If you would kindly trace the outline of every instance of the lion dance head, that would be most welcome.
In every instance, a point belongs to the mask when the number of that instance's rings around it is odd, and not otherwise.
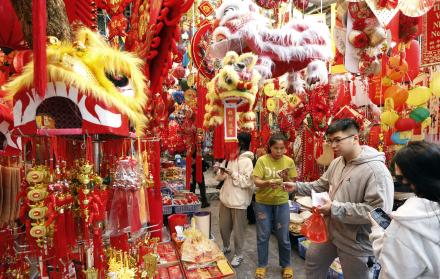
[[[62,98],[78,108],[81,115],[83,130],[89,129],[89,134],[93,130],[118,130],[128,126],[127,118],[135,128],[140,133],[147,123],[147,119],[144,113],[144,107],[147,101],[146,88],[146,79],[142,72],[142,60],[130,53],[118,50],[112,47],[98,34],[86,28],[76,30],[74,42],[61,42],[53,37],[48,37],[47,56],[47,70],[48,84],[44,96],[40,96],[33,87],[34,80],[33,65],[32,61],[25,66],[22,73],[3,86],[7,94],[6,98],[13,99],[14,107],[14,125],[24,131],[35,131],[35,121],[36,115],[44,102],[55,97]]]
[[[224,120],[224,103],[234,103],[238,106],[239,118],[238,123],[240,128],[244,130],[252,130],[255,126],[255,114],[252,110],[255,104],[256,95],[258,93],[261,76],[254,68],[257,61],[257,56],[251,53],[247,53],[240,55],[234,52],[228,52],[222,62],[222,68],[218,74],[208,84],[208,92],[206,96],[208,103],[205,107],[206,111],[203,124],[207,127],[214,127],[222,124]]]

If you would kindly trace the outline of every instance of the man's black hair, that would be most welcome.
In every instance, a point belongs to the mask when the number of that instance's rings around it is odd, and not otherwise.
[[[330,135],[340,131],[342,132],[353,131],[357,133],[359,133],[360,129],[359,125],[354,119],[350,118],[343,118],[332,122],[329,126],[326,132],[326,135]]]

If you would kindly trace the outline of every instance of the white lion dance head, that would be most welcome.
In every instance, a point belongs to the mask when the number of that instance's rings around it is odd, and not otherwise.
[[[272,29],[269,19],[261,15],[259,7],[250,0],[225,0],[217,10],[216,15],[216,27],[213,33],[214,43],[210,49],[211,55],[217,58],[223,58],[228,51],[234,51],[238,53],[252,52],[258,55],[258,62],[255,68],[265,77],[278,77],[288,72],[291,90],[298,92],[303,91],[304,82],[298,73],[306,68],[306,79],[309,86],[327,84],[328,78],[327,63],[332,57],[330,33],[326,24],[313,19],[294,19],[284,26],[278,29]]]

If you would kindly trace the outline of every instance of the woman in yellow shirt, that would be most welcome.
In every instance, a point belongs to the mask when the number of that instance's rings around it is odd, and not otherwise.
[[[258,159],[253,174],[256,187],[256,200],[255,207],[257,234],[258,265],[255,276],[258,279],[265,279],[266,267],[268,263],[268,255],[269,241],[273,225],[278,242],[279,256],[279,263],[282,269],[283,279],[288,279],[293,278],[293,271],[291,265],[291,248],[288,228],[290,217],[288,198],[288,192],[284,191],[282,186],[282,182],[291,181],[296,177],[297,173],[293,159],[285,155],[286,150],[285,145],[286,140],[284,136],[280,134],[276,134],[271,137],[269,141],[269,154],[263,156]]]

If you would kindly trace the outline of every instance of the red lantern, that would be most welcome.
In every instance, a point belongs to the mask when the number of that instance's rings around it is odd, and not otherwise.
[[[390,57],[388,62],[386,74],[391,80],[396,81],[402,81],[405,77],[408,71],[408,64],[406,60],[401,58],[399,54],[394,56]]]
[[[384,94],[384,99],[389,98],[393,99],[394,103],[394,106],[396,110],[404,106],[409,94],[407,90],[399,86],[395,85],[394,85],[387,88]]]
[[[185,76],[185,72],[186,74],[185,68],[182,66],[180,65],[178,66],[174,69],[172,74],[175,78],[180,79],[184,78]]]
[[[417,124],[415,120],[410,118],[402,118],[398,120],[397,121],[395,124],[395,129],[398,131],[409,131],[414,129],[415,127],[416,129]]]
[[[171,95],[171,94],[166,93],[167,97],[166,96],[167,109],[168,115],[169,115],[175,111],[175,102],[172,96]]]
[[[418,76],[420,69],[421,64],[420,47],[418,41],[414,40],[412,40],[406,49],[406,58],[405,58],[408,64],[408,71],[406,76],[405,74],[405,81],[411,81]]]
[[[309,3],[308,4],[308,0],[295,0],[294,3],[295,7],[300,11],[304,12],[307,8]]]

